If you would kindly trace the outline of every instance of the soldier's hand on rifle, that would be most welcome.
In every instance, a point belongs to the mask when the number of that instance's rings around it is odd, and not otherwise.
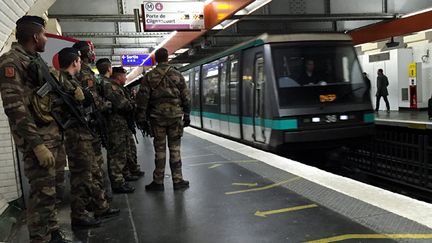
[[[191,121],[190,120],[190,116],[189,114],[185,114],[183,118],[183,127],[187,127],[189,126]]]
[[[40,166],[47,168],[52,167],[53,167],[55,163],[55,160],[54,156],[51,152],[44,144],[39,144],[41,145],[37,145],[33,150],[39,162]]]
[[[77,87],[74,92],[74,98],[78,101],[83,101],[85,98],[83,91],[80,87]]]

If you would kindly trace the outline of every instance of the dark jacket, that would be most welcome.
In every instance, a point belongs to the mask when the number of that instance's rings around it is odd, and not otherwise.
[[[376,96],[388,96],[388,92],[387,88],[389,84],[388,79],[385,75],[378,75],[377,80],[377,89]]]

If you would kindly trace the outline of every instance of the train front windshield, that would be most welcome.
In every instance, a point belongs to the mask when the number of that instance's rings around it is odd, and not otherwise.
[[[349,44],[332,42],[334,43],[310,43],[291,45],[277,45],[272,48],[273,62],[279,94],[279,101],[281,108],[309,106],[327,104],[366,103],[370,99],[369,92],[370,85],[364,81],[354,48]]]

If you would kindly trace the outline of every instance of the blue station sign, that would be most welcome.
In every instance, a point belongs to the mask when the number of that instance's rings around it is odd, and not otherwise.
[[[123,66],[151,66],[153,65],[152,60],[149,56],[149,54],[126,54],[121,56]]]

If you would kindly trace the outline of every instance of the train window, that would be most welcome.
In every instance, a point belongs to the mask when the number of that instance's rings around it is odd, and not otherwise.
[[[203,66],[203,99],[204,97],[203,103],[206,105],[217,105],[218,103],[218,87],[219,71],[219,67],[217,62],[212,62],[214,63],[210,63]]]
[[[230,76],[229,83],[228,88],[229,86],[230,106],[230,114],[235,115],[239,114],[238,113],[237,95],[238,93],[237,89],[238,85],[238,81],[239,63],[238,58],[233,55],[233,56],[230,57],[231,61],[230,62]]]
[[[272,47],[273,64],[277,83],[279,90],[279,100],[282,106],[292,106],[312,104],[320,104],[319,93],[332,94],[338,97],[334,103],[343,102],[364,102],[368,89],[362,77],[359,63],[352,45],[344,43],[307,43],[296,45],[276,45]],[[301,93],[297,90],[302,87]]]
[[[226,62],[221,62],[223,63],[220,63],[221,72],[220,81],[220,89],[221,107],[221,113],[227,113],[227,104],[229,101],[227,102],[228,95],[227,94],[227,87],[226,89],[227,83],[227,67]]]

